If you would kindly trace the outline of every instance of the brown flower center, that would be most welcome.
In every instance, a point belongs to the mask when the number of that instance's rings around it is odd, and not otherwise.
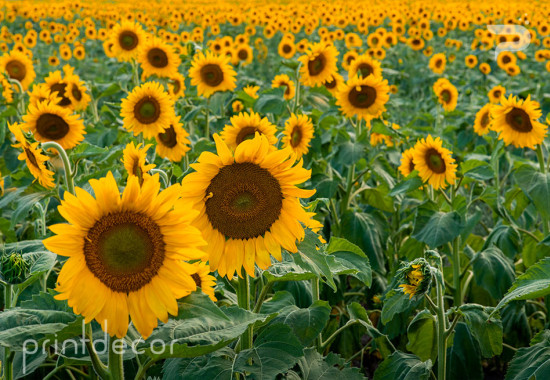
[[[296,125],[293,129],[291,135],[291,140],[290,140],[292,147],[297,147],[300,143],[302,139],[302,131],[300,126],[298,125]]]
[[[119,38],[119,44],[121,48],[127,51],[131,51],[135,49],[138,45],[139,39],[138,41],[138,36],[132,31],[127,30],[120,33]]]
[[[445,173],[446,169],[446,165],[444,160],[440,153],[434,148],[427,149],[425,156],[425,160],[427,165],[433,173],[440,174]]]
[[[377,95],[376,89],[372,87],[363,85],[365,86],[360,86],[359,92],[355,86],[349,93],[348,98],[349,102],[356,108],[362,108],[366,109],[373,105],[376,101]]]
[[[374,73],[373,67],[369,64],[365,63],[361,63],[357,68],[357,70],[363,78],[364,78]]]
[[[148,283],[156,276],[164,261],[165,253],[165,243],[159,226],[149,216],[136,212],[127,211],[108,214],[99,219],[88,232],[84,242],[84,251],[86,266],[101,282],[114,291],[127,293],[138,290]]]
[[[201,287],[202,283],[200,275],[197,273],[195,273],[191,275],[191,276],[195,282],[197,287]]]
[[[325,54],[320,54],[314,59],[309,61],[308,64],[308,71],[311,76],[316,76],[320,74],[324,69],[326,65],[326,59],[324,55]]]
[[[440,97],[443,101],[445,103],[449,103],[452,97],[450,91],[445,89],[440,93]]]
[[[485,112],[482,116],[480,122],[480,124],[482,128],[486,128],[489,124],[490,120],[489,116],[489,112]]]
[[[238,56],[240,60],[246,60],[248,57],[248,53],[246,49],[240,49],[238,52]]]
[[[205,193],[213,195],[206,202],[206,214],[213,227],[229,238],[236,239],[248,239],[263,235],[280,216],[283,198],[279,182],[273,177],[269,171],[253,163],[246,162],[242,163],[236,163],[221,168],[219,172],[212,180]]]
[[[170,127],[166,129],[163,133],[159,133],[158,135],[159,139],[163,145],[169,148],[172,148],[177,145],[178,141],[177,140],[177,135],[173,126],[171,125]]]
[[[67,85],[68,84],[59,82],[54,84],[50,87],[50,90],[53,94],[53,92],[57,92],[57,96],[62,99],[61,100],[58,104],[61,106],[67,106],[71,104],[71,100],[67,97],[65,95]]]
[[[335,88],[337,83],[334,77],[330,77],[332,78],[326,82],[324,84],[327,89],[331,89]]]
[[[292,49],[288,44],[284,44],[282,49],[285,54],[289,54],[292,50]]]
[[[78,101],[80,101],[82,98],[82,94],[80,90],[77,85],[73,84],[72,86],[71,93],[74,98]]]
[[[155,122],[159,119],[161,111],[159,102],[153,97],[147,96],[137,102],[134,107],[134,117],[142,124],[150,124]]]
[[[175,94],[179,93],[179,92],[181,88],[181,84],[179,80],[178,79],[174,79],[172,82],[173,88],[173,93]]]
[[[39,134],[45,138],[49,140],[58,140],[64,137],[68,134],[70,129],[68,123],[61,117],[55,114],[45,113],[40,115],[36,122],[36,129]]]
[[[25,147],[24,149],[26,156],[32,165],[36,167],[37,168],[39,168],[39,165],[34,154],[30,149]]]
[[[201,68],[200,73],[202,81],[211,87],[215,87],[221,84],[224,79],[224,75],[222,70],[219,65],[215,64],[207,64]]]
[[[10,78],[17,80],[21,82],[26,76],[27,71],[25,65],[21,62],[17,60],[11,60],[6,64],[6,68],[5,68]]]
[[[509,56],[505,55],[504,57],[503,55],[502,62],[503,64],[507,64],[511,62],[511,58]]]
[[[168,57],[167,53],[163,50],[159,48],[151,48],[147,53],[147,59],[148,61],[153,67],[158,68],[163,68],[167,66],[168,64]]]
[[[511,111],[507,113],[506,117],[506,121],[509,126],[516,131],[522,133],[527,133],[533,130],[533,126],[531,120],[529,116],[523,109],[514,107]]]
[[[261,134],[261,133],[257,128],[252,126],[248,126],[241,129],[238,134],[236,138],[236,142],[238,146],[241,143],[246,140],[252,139],[255,137],[255,133],[257,132]]]

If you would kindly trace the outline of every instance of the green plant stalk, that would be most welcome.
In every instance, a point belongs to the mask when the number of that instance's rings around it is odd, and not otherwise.
[[[453,278],[454,296],[453,294],[454,302],[454,306],[459,307],[462,302],[461,276],[460,261],[460,255],[459,248],[460,244],[459,239],[460,241],[460,236],[453,240],[452,245],[453,267]]]
[[[159,169],[150,169],[150,171],[149,171],[151,175],[158,174],[162,180],[164,184],[165,188],[167,188],[170,186],[170,182],[168,177],[166,173],[163,170]]]
[[[5,348],[4,351],[3,375],[3,380],[13,380],[13,363],[15,352],[11,352],[9,348]],[[13,292],[12,291],[13,285],[9,284],[4,284],[4,311],[10,309],[12,306],[12,296]]]
[[[206,112],[206,117],[205,115],[206,120],[205,133],[205,138],[208,139],[209,139],[210,132],[209,129],[209,121],[210,107],[209,109],[210,102],[210,98],[207,99]]]
[[[299,78],[300,78],[299,69],[300,71],[301,62],[296,69],[295,78],[296,82],[295,101],[293,105],[293,113],[297,113],[296,112],[300,99],[300,94],[301,86]]]
[[[108,370],[111,376],[111,380],[124,380],[123,355],[123,351],[120,343],[117,348],[114,342],[121,342],[116,338],[110,337],[109,341],[108,362]]]
[[[438,380],[445,380],[446,374],[446,343],[447,339],[446,332],[446,322],[443,290],[442,285],[438,281],[436,277],[435,280],[437,284],[436,290],[437,292],[437,306],[436,310],[437,314],[438,332],[437,331],[438,347]]]
[[[110,375],[107,366],[104,365],[99,358],[93,344],[92,331],[91,325],[89,322],[85,327],[85,336],[86,334],[85,344],[91,360],[93,369],[100,378],[104,379],[108,379]]]
[[[538,144],[536,151],[538,162],[539,162],[540,170],[543,175],[546,174],[546,169],[544,156],[542,148],[542,144]],[[543,229],[544,236],[547,236],[549,232],[548,224],[548,220],[546,218],[542,217],[542,221]]]
[[[312,296],[312,302],[314,303],[320,299],[319,279],[320,278],[316,277],[311,280]],[[319,350],[321,350],[323,344],[322,341],[322,337],[320,333],[315,339],[314,343],[316,348]]]
[[[75,195],[74,183],[73,174],[68,156],[65,150],[58,143],[51,141],[42,144],[42,148],[45,150],[51,149],[55,149],[59,154],[62,160],[64,167],[66,182],[67,189],[71,194]]]
[[[342,200],[341,210],[342,214],[341,215],[343,216],[347,210],[349,206],[349,204],[351,200],[350,195],[351,197],[351,191],[353,187],[353,181],[355,173],[355,164],[352,164],[349,168],[347,180],[346,192]]]
[[[238,287],[237,292],[238,306],[246,310],[250,310],[250,279],[247,273],[243,273],[243,277],[238,277]],[[244,350],[248,349],[252,347],[253,331],[253,327],[254,326],[250,325],[241,336],[240,341],[240,350]]]

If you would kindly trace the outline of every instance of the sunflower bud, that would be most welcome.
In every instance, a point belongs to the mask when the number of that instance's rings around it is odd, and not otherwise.
[[[9,284],[19,284],[23,282],[28,275],[29,268],[29,264],[23,257],[20,253],[13,252],[9,254],[4,253],[0,257],[0,271],[5,281]]]
[[[423,294],[428,292],[431,284],[432,275],[430,266],[425,259],[420,258],[413,261],[399,270],[397,274],[400,283],[399,288],[402,288],[403,292],[410,295],[409,299],[418,294]]]

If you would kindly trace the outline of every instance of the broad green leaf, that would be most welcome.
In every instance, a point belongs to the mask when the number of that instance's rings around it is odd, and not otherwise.
[[[458,312],[463,315],[464,321],[468,326],[474,338],[478,341],[483,357],[488,358],[502,354],[503,330],[502,323],[498,314],[494,315],[491,314],[494,308],[475,304],[468,304],[460,306]]]
[[[530,165],[523,165],[514,171],[514,178],[520,187],[531,200],[542,217],[549,219],[550,217],[550,173],[543,174]]]
[[[404,194],[417,189],[422,186],[422,180],[416,174],[412,175],[412,174],[400,182],[396,184],[396,186],[390,191],[389,195],[393,197]]]
[[[469,177],[477,180],[484,181],[489,180],[494,178],[494,172],[492,168],[488,163],[474,159],[470,159],[463,162],[460,170],[465,177]]]
[[[313,273],[328,285],[335,291],[337,290],[332,274],[331,267],[336,267],[335,257],[326,254],[321,248],[321,244],[318,238],[318,235],[309,230],[305,230],[305,237],[303,241],[298,244],[298,253],[291,255],[297,265],[303,269],[312,273]]]
[[[276,94],[262,94],[256,101],[254,105],[254,110],[259,113],[264,114],[270,113],[278,115],[284,111],[286,103],[282,95]]]
[[[289,306],[295,306],[296,302],[293,296],[290,292],[286,291],[277,291],[270,299],[262,304],[261,311],[262,314],[280,313],[283,309]]]
[[[545,380],[550,378],[550,330],[544,330],[534,337],[531,343],[530,347],[519,348],[510,363],[506,375],[506,380]]]
[[[374,380],[384,380],[388,379],[397,380],[428,380],[430,376],[430,371],[432,367],[432,360],[422,361],[414,355],[396,351],[381,363],[374,374]]]
[[[411,300],[409,295],[400,290],[390,290],[386,295],[383,305],[381,316],[382,323],[386,324],[393,319],[394,315],[402,312],[406,310],[410,305]]]
[[[300,379],[303,380],[332,380],[336,379],[355,380],[364,380],[365,376],[361,375],[358,368],[351,368],[348,362],[346,365],[345,361],[335,354],[330,354],[326,357],[321,356],[313,347],[304,350],[304,355],[298,362],[301,374]]]
[[[426,309],[416,315],[409,325],[407,331],[408,342],[406,348],[411,352],[419,357],[423,361],[430,359],[433,363],[437,356],[437,325],[435,317]]]
[[[285,372],[296,364],[299,358],[303,356],[303,349],[302,345],[298,340],[289,326],[281,323],[277,323],[268,326],[262,330],[255,340],[252,348],[240,352],[234,362],[234,371],[243,373],[247,373],[246,378],[255,379],[275,379],[277,375]]]
[[[517,254],[521,251],[520,244],[520,235],[514,227],[505,225],[499,225],[494,228],[486,239],[482,251],[494,245],[496,245],[509,259],[513,260]]]
[[[361,248],[345,239],[336,237],[332,237],[327,248],[327,253],[335,257],[342,267],[346,268],[351,271],[351,275],[362,281],[365,285],[370,286],[372,282],[372,271],[370,265],[369,259],[361,249]]]
[[[297,281],[308,280],[316,277],[315,273],[308,271],[299,266],[294,262],[282,261],[284,262],[277,262],[271,265],[267,270],[263,272],[263,276],[270,282],[283,281]]]
[[[415,226],[414,233],[412,237],[419,241],[426,243],[431,248],[436,248],[450,242],[460,234],[463,222],[461,216],[455,211],[447,213],[441,212],[435,212],[423,208],[419,208],[415,220]]]
[[[387,190],[383,191],[381,187],[379,188],[371,188],[367,189],[362,192],[362,196],[365,203],[371,206],[390,213],[394,212],[393,200],[388,194]],[[383,186],[386,187],[386,185]]]
[[[459,380],[463,379],[474,380],[483,380],[483,372],[481,364],[481,355],[477,341],[472,335],[466,324],[462,322],[458,322],[455,328],[452,341],[449,338],[447,352],[447,379],[452,380]]]
[[[550,258],[545,258],[528,268],[524,274],[518,277],[508,292],[499,303],[493,312],[494,313],[511,301],[531,299],[545,296],[550,294]]]
[[[515,278],[515,270],[512,263],[497,247],[493,246],[486,249],[479,253],[473,258],[472,263],[475,281],[481,287],[488,291],[495,300],[501,299],[506,292],[512,285]]]
[[[370,320],[364,307],[357,302],[353,302],[347,306],[348,313],[350,317],[349,323],[353,323],[357,322],[367,329],[367,334],[375,340],[377,347],[382,355],[383,358],[386,358],[394,352],[395,348],[389,339],[388,336],[382,333],[376,328],[372,324],[371,320]]]
[[[224,347],[207,355],[200,356],[193,358],[170,358],[165,361],[163,367],[163,380],[182,379],[204,379],[229,380],[233,379],[233,366],[236,355],[232,349],[228,347]]]

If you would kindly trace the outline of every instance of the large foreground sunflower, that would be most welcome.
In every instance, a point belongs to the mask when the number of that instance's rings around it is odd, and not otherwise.
[[[286,121],[282,139],[283,147],[289,147],[296,153],[297,159],[300,159],[303,155],[308,153],[310,142],[314,134],[314,128],[311,119],[305,115],[296,115],[292,113],[289,119]]]
[[[30,172],[41,185],[47,188],[54,188],[55,186],[53,175],[54,173],[46,167],[46,162],[50,159],[43,154],[42,150],[38,147],[39,143],[37,142],[30,144],[24,135],[20,124],[16,123],[12,125],[8,124],[10,130],[14,135],[18,143],[11,145],[16,148],[20,148],[24,151],[17,157],[21,161],[25,160]]]
[[[277,139],[275,135],[277,131],[275,126],[265,117],[263,119],[259,114],[252,112],[250,113],[242,112],[238,115],[233,116],[230,120],[231,124],[230,125],[226,125],[220,135],[226,144],[231,150],[235,150],[237,146],[246,140],[254,138],[255,134],[258,133],[265,136],[271,145],[277,144]]]
[[[157,142],[156,151],[159,156],[163,158],[166,158],[173,162],[180,162],[190,148],[189,146],[190,142],[188,138],[189,134],[183,127],[183,125],[180,121],[180,116],[176,116],[171,122],[169,127],[155,137]]]
[[[217,270],[220,275],[232,279],[235,273],[242,277],[241,267],[251,276],[254,276],[255,264],[265,271],[271,264],[270,254],[277,260],[281,260],[281,247],[291,252],[297,252],[296,241],[304,238],[304,227],[318,225],[312,218],[314,214],[306,212],[300,203],[300,199],[312,196],[315,191],[299,189],[296,185],[304,182],[310,178],[311,171],[303,168],[301,161],[293,167],[294,157],[290,149],[278,150],[270,149],[270,144],[266,136],[257,134],[253,139],[242,142],[233,153],[216,133],[215,136],[217,154],[206,152],[201,154],[197,163],[190,165],[197,171],[186,176],[182,182],[182,198],[191,200],[201,214],[194,224],[202,231],[205,239],[209,244],[207,248],[211,270]]]
[[[112,54],[120,61],[131,61],[132,59],[137,57],[140,47],[145,43],[146,35],[139,23],[123,20],[120,24],[116,24],[112,30],[110,41],[112,41]]]
[[[328,80],[333,73],[337,72],[337,60],[338,50],[331,44],[317,43],[310,46],[309,51],[298,59],[302,64],[300,68],[300,82],[307,86],[320,86]]]
[[[12,50],[11,52],[7,53],[0,57],[0,73],[6,73],[9,78],[19,81],[24,91],[28,89],[29,85],[33,82],[36,76],[32,61],[27,55],[16,50]]]
[[[83,122],[77,114],[73,114],[71,109],[65,108],[48,101],[44,101],[33,105],[29,105],[27,114],[23,116],[24,124],[23,128],[27,131],[31,131],[36,139],[41,142],[55,141],[65,149],[70,149],[82,142],[86,133]]]
[[[362,78],[358,76],[351,78],[338,89],[337,100],[336,104],[340,106],[341,112],[348,117],[356,116],[360,119],[370,120],[379,116],[385,109],[385,105],[389,99],[389,87],[387,81],[379,76],[370,75]]]
[[[127,98],[122,99],[121,112],[124,126],[128,131],[132,131],[136,136],[141,132],[145,138],[151,138],[162,132],[167,128],[175,113],[173,105],[173,99],[167,94],[159,83],[155,82],[147,82],[138,87],[134,88]]]
[[[57,224],[49,227],[56,235],[44,240],[45,247],[59,255],[69,257],[59,273],[56,290],[60,293],[54,297],[60,300],[66,300],[75,313],[84,315],[86,324],[95,319],[106,333],[122,338],[126,335],[130,316],[133,324],[144,338],[149,336],[160,320],[167,323],[168,314],[177,315],[178,311],[177,300],[195,290],[196,285],[183,260],[194,260],[205,256],[201,248],[205,243],[199,230],[190,224],[197,214],[183,201],[178,199],[181,189],[180,185],[173,185],[159,194],[160,185],[158,175],[146,178],[141,188],[137,177],[130,177],[122,195],[113,176],[110,171],[105,178],[89,180],[96,198],[81,188],[76,188],[76,196],[67,193],[58,210],[70,224]]]
[[[435,189],[445,189],[448,184],[453,185],[456,180],[456,172],[457,166],[452,156],[452,152],[442,146],[442,141],[438,136],[435,140],[430,134],[426,139],[422,139],[417,142],[414,148],[413,155],[413,161],[415,169],[418,170],[420,176],[424,182],[428,182]]]
[[[229,58],[223,55],[218,56],[209,52],[205,55],[202,53],[195,55],[189,73],[192,85],[197,86],[197,91],[200,96],[210,97],[214,92],[221,91],[234,90],[236,86],[236,73],[229,63]]]
[[[518,100],[511,95],[508,98],[502,97],[500,105],[494,105],[491,112],[493,119],[491,128],[499,133],[499,139],[503,140],[507,145],[513,144],[515,147],[535,149],[535,146],[542,143],[547,133],[547,126],[537,121],[541,116],[541,112],[539,103],[530,99],[530,95],[524,100]]]

